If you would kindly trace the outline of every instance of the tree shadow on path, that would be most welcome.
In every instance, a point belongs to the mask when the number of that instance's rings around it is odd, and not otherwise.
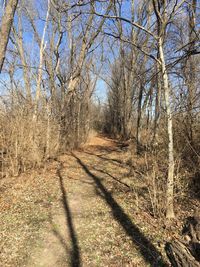
[[[105,153],[100,155],[98,154],[86,151],[84,151],[84,153],[98,158],[101,160],[105,161],[109,161],[118,166],[124,166],[127,164],[124,164],[122,160],[120,160],[113,158],[106,157],[106,155],[108,155],[112,152],[113,152],[113,151]]]
[[[60,165],[58,169],[57,170],[57,175],[59,178],[60,187],[62,195],[62,201],[65,212],[65,217],[68,228],[71,241],[71,245],[72,247],[70,251],[70,259],[71,267],[80,267],[81,265],[81,261],[80,250],[77,237],[73,223],[71,211],[69,206],[68,201],[67,194],[64,186],[63,179],[61,172],[63,166],[61,162]],[[56,230],[56,236],[58,237],[62,244],[63,246],[63,242],[62,239]]]
[[[164,261],[160,253],[154,245],[148,240],[137,226],[133,223],[129,217],[119,205],[116,201],[112,196],[112,195],[101,182],[100,178],[93,174],[83,162],[83,161],[74,154],[72,154],[76,159],[79,164],[85,172],[88,175],[92,178],[95,183],[97,188],[100,189],[101,193],[102,193],[102,197],[110,207],[114,218],[122,227],[126,234],[129,236],[136,247],[140,252],[146,262],[147,263],[155,267],[168,266]]]

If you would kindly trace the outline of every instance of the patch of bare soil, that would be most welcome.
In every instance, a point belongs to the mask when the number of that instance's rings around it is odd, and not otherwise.
[[[0,233],[1,238],[0,247],[1,266],[8,267],[22,266],[27,267],[98,266],[168,266],[163,248],[166,241],[177,235],[177,229],[166,230],[161,219],[151,217],[145,208],[144,194],[136,195],[134,188],[140,181],[131,175],[126,160],[129,156],[126,149],[122,149],[119,143],[104,137],[96,136],[81,150],[58,157],[58,161],[50,162],[43,171],[23,175],[17,178],[2,180],[0,186],[2,193],[0,201],[1,220]]]

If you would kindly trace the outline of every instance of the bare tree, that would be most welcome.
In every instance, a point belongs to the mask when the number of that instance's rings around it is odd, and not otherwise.
[[[0,40],[0,72],[1,72],[3,65],[5,57],[6,50],[9,38],[9,36],[13,21],[16,8],[17,8],[18,0],[9,0],[6,6],[4,15],[3,16],[1,23],[0,32],[1,39]]]
[[[174,210],[173,206],[174,196],[173,190],[174,186],[174,152],[173,137],[172,114],[172,110],[171,106],[170,93],[169,76],[167,67],[165,51],[164,47],[166,40],[166,31],[169,24],[176,15],[176,14],[186,1],[175,1],[171,7],[167,1],[156,1],[152,0],[152,24],[147,25],[143,26],[141,22],[136,22],[124,17],[120,15],[116,15],[108,16],[100,14],[97,12],[95,12],[97,15],[105,18],[112,19],[120,20],[134,27],[139,29],[143,32],[149,36],[149,42],[150,42],[157,46],[157,53],[158,57],[155,57],[153,53],[145,48],[146,46],[139,45],[137,41],[131,39],[111,32],[108,35],[118,39],[123,42],[128,43],[135,47],[141,52],[145,55],[154,60],[158,65],[161,72],[161,81],[162,89],[164,96],[166,112],[167,121],[168,143],[168,168],[167,189],[166,196],[167,200],[166,211],[166,218],[174,218]],[[158,86],[157,101],[157,105],[159,105],[160,97],[160,86]],[[156,25],[157,33],[156,35],[151,29],[152,25]],[[140,107],[138,113],[140,115]],[[140,99],[139,103],[142,101]]]

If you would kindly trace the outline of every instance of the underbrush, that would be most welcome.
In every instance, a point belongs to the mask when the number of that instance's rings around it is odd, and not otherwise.
[[[30,168],[43,166],[42,165],[45,161],[45,160],[56,155],[59,148],[59,125],[52,119],[48,118],[45,113],[41,112],[36,121],[33,120],[33,115],[24,108],[20,108],[19,106],[14,109],[4,111],[0,113],[0,160],[1,176],[4,177],[10,175],[16,176]]]
[[[135,182],[134,187],[135,195],[143,200],[141,205],[145,205],[146,210],[155,218],[164,218],[166,210],[166,188],[168,168],[168,156],[166,148],[167,146],[167,139],[164,134],[162,137],[153,149],[143,149],[139,154],[135,153],[136,149],[134,145],[129,145],[129,155],[127,158],[126,163],[129,167],[131,175],[134,179]],[[200,192],[200,175],[199,170],[200,164],[198,152],[198,141],[196,137],[195,142],[195,150],[189,142],[181,142],[181,136],[175,136],[175,151],[174,155],[175,159],[174,186],[174,200],[176,213],[179,213],[179,209],[191,210],[191,203],[199,200]]]
[[[19,93],[13,93],[0,101],[0,178],[11,176],[17,176],[27,170],[44,166],[48,159],[55,158],[60,154],[72,149],[77,148],[86,141],[89,132],[88,113],[85,114],[83,110],[87,108],[84,102],[74,107],[74,99],[71,100],[65,111],[66,114],[63,113],[58,102],[56,107],[52,100],[41,99],[36,113],[34,102],[26,99]],[[80,109],[78,114],[76,108]]]

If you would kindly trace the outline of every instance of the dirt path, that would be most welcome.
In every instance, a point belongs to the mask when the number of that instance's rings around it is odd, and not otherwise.
[[[45,187],[49,187],[47,191],[53,191],[54,193],[49,200],[45,214],[45,226],[40,227],[40,237],[38,234],[38,241],[36,246],[32,245],[27,256],[26,262],[23,266],[28,267],[58,267],[83,266],[87,267],[104,266],[163,266],[160,254],[153,242],[151,236],[147,236],[145,225],[136,219],[137,211],[136,204],[133,193],[129,188],[128,177],[129,170],[124,163],[126,152],[121,149],[118,144],[111,140],[100,137],[95,137],[91,141],[84,149],[68,155],[64,155],[59,158],[54,173],[50,176],[43,172],[43,176],[48,176]],[[44,205],[46,197],[44,193],[44,197],[40,196],[40,200]],[[3,266],[22,266],[9,264]],[[39,198],[36,193],[35,197]]]

